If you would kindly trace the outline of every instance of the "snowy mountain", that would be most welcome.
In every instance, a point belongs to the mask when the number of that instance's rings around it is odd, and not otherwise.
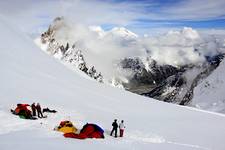
[[[223,61],[217,69],[208,77],[204,80],[195,88],[194,92],[194,96],[191,104],[198,108],[223,113],[225,113],[225,93],[224,95],[225,80],[223,74],[224,76],[225,66],[225,62],[223,59]]]
[[[96,32],[99,36],[99,38],[105,38],[109,37],[116,38],[120,38],[120,40],[124,39],[123,40],[127,39],[125,40],[130,40],[138,38],[138,35],[134,33],[123,27],[115,27],[108,31],[104,31],[100,26],[90,26],[89,29],[94,32]]]
[[[223,150],[225,147],[224,141],[225,135],[225,116],[219,114],[201,111],[185,107],[164,103],[115,88],[85,79],[79,69],[72,71],[63,66],[59,61],[47,55],[34,45],[32,40],[27,37],[14,26],[9,23],[4,17],[0,17],[0,29],[1,33],[0,40],[0,65],[1,69],[0,82],[0,97],[1,101],[0,112],[0,144],[1,150],[16,149],[26,150],[35,149],[52,149],[56,150],[63,149],[110,149],[119,149],[123,150],[134,149],[150,150],[148,149],[166,150],[170,149],[189,150],[212,150],[210,149]],[[100,140],[94,139],[83,140],[69,139],[64,138],[61,133],[52,130],[60,121],[65,119],[70,119],[79,130],[86,122],[99,124],[105,131],[105,139]],[[34,102],[40,102],[43,107],[48,107],[59,111],[55,114],[48,114],[48,118],[36,120],[25,120],[11,114],[9,109],[14,108],[17,103],[31,103]],[[114,138],[108,135],[111,128],[111,123],[115,118],[125,120],[126,128],[124,138]]]
[[[153,71],[153,75],[154,75],[156,84],[150,88],[150,91],[140,94],[150,97],[167,102],[175,103],[181,105],[189,105],[192,100],[193,96],[193,91],[200,81],[204,80],[210,73],[214,71],[223,59],[225,55],[220,55],[213,57],[210,62],[208,61],[202,64],[194,65],[188,65],[177,68],[170,66],[155,66],[159,70]]]
[[[191,104],[194,88],[216,68],[222,60],[225,52],[224,41],[223,37],[218,37],[201,35],[194,29],[186,27],[179,31],[170,31],[163,36],[155,37],[140,38],[135,34],[125,28],[116,27],[109,31],[104,31],[100,26],[93,26],[86,28],[76,25],[74,28],[64,17],[57,17],[49,27],[47,31],[42,34],[40,38],[36,39],[36,44],[49,54],[60,60],[70,68],[79,69],[97,81],[119,87],[135,93],[163,101],[177,104],[195,106]],[[104,52],[107,48],[112,49],[109,53]],[[129,50],[134,49],[135,53]],[[127,54],[133,53],[130,57]],[[120,54],[127,53],[125,56]],[[139,54],[135,52],[140,52]]]
[[[139,38],[137,37],[139,36],[134,33],[123,27],[114,27],[113,29],[107,32],[106,33],[104,37],[102,38],[107,38],[107,36],[109,36],[113,38],[120,38],[117,40],[124,40],[122,41],[127,40],[136,40],[134,39]]]
[[[41,38],[36,39],[35,43],[44,51],[51,55],[60,60],[67,66],[70,68],[79,69],[85,73],[90,77],[102,83],[103,82],[103,78],[101,74],[102,73],[96,72],[95,66],[91,66],[87,64],[81,50],[76,47],[76,43],[75,42],[71,45],[70,39],[74,39],[70,36],[69,35],[67,40],[67,35],[64,35],[64,27],[65,29],[66,27],[66,32],[69,32],[71,30],[69,26],[65,23],[64,18],[57,17],[54,21],[54,22],[49,28],[46,32],[41,35]],[[63,32],[63,33],[59,33],[58,30],[61,32]],[[59,36],[58,37],[59,34],[63,34]]]

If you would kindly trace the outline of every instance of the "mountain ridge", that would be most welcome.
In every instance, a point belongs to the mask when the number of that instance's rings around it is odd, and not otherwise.
[[[165,150],[172,149],[188,150],[211,149],[223,150],[225,146],[223,140],[225,135],[224,130],[225,117],[211,113],[206,113],[199,110],[187,108],[157,101],[102,84],[85,79],[79,75],[79,69],[74,72],[64,66],[57,60],[47,55],[34,45],[34,43],[25,36],[18,30],[11,29],[9,25],[5,25],[0,19],[0,30],[3,36],[0,36],[0,41],[3,41],[0,45],[0,65],[1,69],[0,88],[1,91],[0,96],[1,101],[0,112],[0,118],[2,121],[0,125],[0,145],[1,149],[18,149],[28,150],[32,147],[35,149],[66,149],[71,150],[75,148],[84,149],[106,149],[110,150],[115,149],[128,150],[133,148],[146,150],[151,149]],[[80,129],[86,122],[95,123],[102,127],[105,131],[105,139],[99,140],[95,139],[83,140],[68,139],[63,137],[61,133],[53,131],[54,126],[58,125],[61,120],[69,120],[73,122],[76,127]],[[35,120],[25,120],[11,114],[9,109],[15,107],[17,103],[32,103],[35,102],[40,102],[41,106],[55,109],[59,112],[55,114],[48,114],[48,118]],[[108,135],[111,128],[111,122],[116,118],[125,121],[126,127],[124,138],[115,138]]]
[[[166,47],[175,45],[179,47],[184,45],[189,48],[190,47],[194,49],[193,55],[199,55],[200,62],[196,63],[194,59],[194,63],[176,65],[166,64],[155,60],[151,53],[147,48],[145,49],[146,55],[134,57],[124,57],[113,61],[114,72],[109,78],[107,78],[95,69],[91,70],[93,68],[99,68],[102,66],[94,66],[86,59],[86,55],[82,54],[82,48],[79,48],[79,40],[71,42],[72,39],[67,40],[60,38],[64,44],[60,44],[57,39],[58,29],[60,33],[65,32],[67,34],[61,27],[62,26],[67,29],[64,19],[59,17],[54,20],[53,24],[50,25],[47,31],[43,33],[38,43],[39,47],[42,47],[46,43],[44,50],[55,57],[61,60],[65,63],[74,67],[78,68],[94,79],[117,87],[125,89],[132,92],[159,100],[176,104],[194,106],[191,102],[192,101],[194,88],[216,68],[222,60],[224,56],[221,44],[216,41],[213,41],[211,37],[202,38],[199,33],[191,28],[186,27],[180,31],[170,31],[164,37],[156,39],[163,43],[160,46]],[[120,37],[114,41],[121,43],[128,43],[121,45],[125,46],[139,42],[138,36],[127,29],[118,27],[106,32],[100,27],[90,27],[91,31],[97,32],[100,39],[106,38],[108,41],[110,36]],[[204,47],[211,51],[210,48],[215,50],[216,52],[203,54]],[[166,42],[170,36],[175,42],[170,43]],[[69,26],[67,30],[72,30]],[[181,56],[184,60],[186,56]],[[153,38],[152,40],[153,44],[155,42]],[[72,35],[67,37],[73,38]],[[175,43],[180,41],[182,43]]]

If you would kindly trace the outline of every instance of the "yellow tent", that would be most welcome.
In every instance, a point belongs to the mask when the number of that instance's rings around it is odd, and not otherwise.
[[[67,121],[61,121],[60,125],[59,126],[55,128],[55,130],[65,133],[74,133],[78,130],[77,129],[72,123],[73,122]]]

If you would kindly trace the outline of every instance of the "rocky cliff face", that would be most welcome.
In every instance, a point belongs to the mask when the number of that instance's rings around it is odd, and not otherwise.
[[[102,83],[103,81],[103,77],[99,71],[98,73],[93,65],[87,64],[81,50],[77,48],[75,42],[72,44],[68,41],[64,39],[60,40],[57,37],[57,33],[58,29],[67,28],[71,28],[66,24],[65,23],[64,18],[60,17],[57,17],[49,27],[47,31],[42,34],[41,33],[40,44],[42,45],[46,48],[45,51],[56,58],[60,59],[63,63],[67,64],[73,68],[77,68],[85,73],[90,77]]]
[[[68,36],[64,31],[68,32],[72,30],[70,26],[66,24],[64,18],[58,16],[49,27],[47,31],[42,34],[40,40],[41,44],[47,53],[61,60],[65,64],[67,64],[73,68],[78,68],[92,78],[100,82],[108,83],[114,86],[121,87],[131,92],[157,99],[162,101],[184,105],[188,105],[193,97],[193,91],[200,81],[201,81],[211,73],[220,63],[224,56],[222,53],[215,53],[214,55],[204,56],[201,54],[204,48],[209,48],[209,45],[215,45],[215,43],[211,44],[206,43],[194,45],[194,39],[200,39],[199,35],[194,30],[188,31],[191,29],[187,28],[181,32],[169,32],[167,36],[171,35],[177,39],[181,34],[185,42],[187,42],[194,47],[195,55],[202,55],[205,61],[197,64],[191,63],[187,65],[171,65],[164,63],[159,63],[151,57],[149,52],[146,56],[138,57],[126,57],[115,62],[114,64],[116,76],[112,76],[110,80],[104,80],[100,72],[96,71],[95,67],[91,64],[87,64],[85,55],[83,55],[82,50],[76,46],[80,41],[73,41],[73,38]],[[137,41],[138,36],[124,28],[114,28],[113,30],[106,33],[102,32],[100,38],[111,38],[115,36],[117,41],[127,43],[126,40],[130,44]],[[173,45],[171,46],[177,48],[177,47]],[[162,38],[161,40],[166,40]]]
[[[212,57],[206,57],[206,61],[202,63],[197,65],[193,64],[176,67],[169,65],[159,65],[155,60],[148,58],[144,60],[140,58],[127,58],[120,60],[117,66],[121,69],[119,69],[122,75],[125,72],[129,72],[129,82],[120,81],[126,90],[142,95],[166,102],[175,103],[181,105],[188,105],[191,100],[193,96],[193,91],[200,81],[201,81],[205,78],[219,65],[222,60],[224,56],[223,54],[219,54]]]
[[[143,83],[147,84],[145,86],[137,87],[139,90],[137,93],[146,96],[154,98],[162,101],[174,103],[182,105],[188,105],[191,100],[193,96],[193,92],[194,88],[198,85],[198,83],[208,76],[220,63],[222,60],[224,56],[222,53],[221,55],[217,55],[212,57],[202,64],[196,65],[189,65],[177,67],[174,67],[169,65],[165,65],[161,66],[154,62],[154,65],[151,67],[153,71],[149,71],[145,70],[145,76],[141,75],[142,78],[135,78],[141,74],[135,75],[133,80],[137,80],[137,83]],[[143,76],[144,77],[148,79],[153,79],[149,82],[142,82],[142,80]],[[134,92],[136,92],[134,85],[131,90]]]

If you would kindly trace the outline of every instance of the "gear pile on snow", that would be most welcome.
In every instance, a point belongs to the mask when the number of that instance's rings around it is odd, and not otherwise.
[[[29,104],[17,104],[17,108],[16,106],[15,110],[12,110],[11,108],[11,112],[16,115],[17,115],[21,118],[26,119],[38,119],[32,116],[32,114],[31,109]]]

